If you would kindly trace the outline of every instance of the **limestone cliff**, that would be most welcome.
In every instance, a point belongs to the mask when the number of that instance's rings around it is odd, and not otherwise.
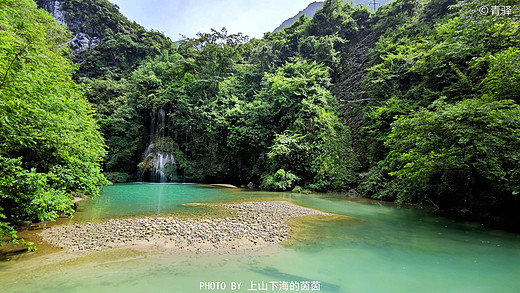
[[[76,1],[68,0],[36,0],[38,6],[48,12],[61,24],[67,26],[67,28],[73,32],[73,37],[70,43],[72,50],[77,54],[85,50],[98,45],[102,39],[101,33],[96,30],[96,29],[89,26],[88,17],[84,17],[89,14],[86,10],[84,15],[75,13],[74,9],[71,9]]]
[[[129,20],[119,12],[119,7],[106,0],[35,0],[39,7],[47,11],[60,23],[66,26],[73,34],[70,44],[80,68],[78,73],[80,77],[99,78],[107,77],[116,80],[129,76],[138,63],[148,57],[157,55],[165,50],[170,51],[175,47],[173,42],[160,33],[153,31],[148,31],[138,24]]]

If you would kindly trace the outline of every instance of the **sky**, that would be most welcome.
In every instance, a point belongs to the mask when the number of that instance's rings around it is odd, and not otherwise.
[[[143,26],[148,30],[152,29],[163,33],[175,41],[181,39],[181,34],[190,37],[195,37],[197,32],[210,32],[211,28],[219,30],[224,26],[229,33],[243,33],[251,38],[261,38],[265,32],[272,31],[288,18],[292,17],[316,0],[108,0],[120,7],[120,12],[129,19]]]

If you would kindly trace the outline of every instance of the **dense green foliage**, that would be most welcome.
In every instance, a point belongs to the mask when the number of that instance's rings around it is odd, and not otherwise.
[[[519,21],[516,15],[481,15],[477,9],[484,5],[491,7],[496,4],[488,1],[432,1],[421,6],[421,1],[396,1],[377,12],[388,19],[375,25],[381,34],[371,53],[373,57],[365,83],[371,97],[385,102],[371,104],[366,111],[366,133],[371,136],[370,161],[374,164],[361,186],[363,191],[372,197],[437,206],[443,210],[498,222],[519,222],[514,210],[520,205],[518,174],[519,133],[518,114],[518,79]],[[511,0],[500,5],[516,7]],[[400,18],[392,18],[395,11],[399,11]]]
[[[100,123],[110,149],[106,166],[108,170],[144,179],[153,167],[150,159],[142,159],[149,150],[175,154],[177,172],[171,177],[176,180],[199,181],[226,181],[239,184],[252,182],[268,190],[350,190],[360,184],[361,193],[375,198],[437,206],[442,209],[473,215],[479,214],[497,221],[513,219],[505,207],[518,205],[517,152],[515,112],[518,99],[519,28],[517,15],[481,15],[477,7],[496,5],[490,1],[422,0],[396,0],[374,12],[363,6],[356,7],[339,0],[328,0],[312,19],[302,17],[281,31],[266,34],[262,39],[249,41],[242,35],[228,35],[225,30],[200,34],[197,38],[183,40],[178,47],[164,45],[158,55],[151,54],[135,68],[132,73],[114,78],[107,74],[91,79],[88,98],[97,105]],[[166,113],[164,124],[158,124],[161,111]],[[95,69],[102,72],[107,65],[98,62]],[[499,5],[517,7],[511,0]],[[145,40],[133,39],[137,48]],[[122,53],[114,47],[111,52]]]
[[[248,45],[242,35],[229,35],[224,31],[214,31],[209,34],[200,34],[199,38],[185,41],[178,50],[183,54],[164,54],[144,63],[132,75],[126,104],[120,106],[134,105],[134,124],[120,125],[124,127],[139,127],[150,136],[156,135],[156,129],[146,129],[145,125],[154,124],[158,111],[162,110],[169,114],[164,131],[174,142],[166,144],[177,158],[178,170],[177,180],[199,181],[224,180],[235,182],[263,182],[262,186],[267,189],[284,190],[292,189],[296,184],[279,187],[270,183],[275,173],[284,168],[301,180],[298,184],[317,190],[340,187],[354,181],[353,172],[346,166],[354,166],[352,150],[345,146],[350,144],[348,130],[342,125],[334,111],[335,100],[327,89],[329,82],[327,69],[317,63],[296,59],[279,68],[272,73],[260,71],[261,63],[249,63],[242,55]],[[148,144],[146,140],[141,142],[141,153]],[[127,140],[136,135],[128,132]],[[140,168],[150,167],[144,162]],[[331,151],[338,145],[337,152]],[[294,143],[287,144],[287,138]]]
[[[346,191],[357,189],[368,197],[435,206],[443,210],[489,219],[495,222],[518,223],[514,211],[519,205],[519,75],[520,51],[518,3],[506,0],[499,5],[512,6],[512,15],[481,15],[478,7],[497,5],[491,1],[423,0],[397,0],[374,11],[339,0],[327,0],[312,20],[302,16],[290,26],[258,40],[250,40],[241,34],[228,34],[225,29],[200,34],[195,38],[182,40],[178,46],[157,32],[148,32],[119,13],[116,7],[105,0],[63,0],[64,19],[75,35],[85,35],[95,43],[74,52],[79,68],[74,80],[86,84],[85,95],[95,108],[95,115],[80,94],[82,89],[70,80],[74,70],[63,56],[67,33],[27,1],[3,1],[1,65],[5,73],[0,89],[2,93],[1,154],[3,197],[1,216],[13,223],[28,219],[48,219],[68,210],[71,192],[96,194],[103,181],[98,168],[105,151],[92,116],[97,119],[108,148],[108,154],[102,164],[113,181],[151,180],[159,160],[175,157],[166,177],[173,181],[252,183],[264,189],[282,191]],[[8,208],[24,210],[15,216]],[[13,226],[2,224],[7,234]]]
[[[386,179],[375,175],[372,180],[380,180],[376,190],[382,185],[386,186],[385,193],[375,192],[376,197],[393,197],[402,202],[417,202],[423,204],[432,204],[444,210],[485,211],[495,217],[511,218],[515,215],[518,207],[518,191],[520,187],[520,177],[518,166],[520,162],[520,131],[520,107],[511,101],[494,101],[490,99],[469,99],[449,105],[441,98],[426,109],[421,109],[409,115],[400,117],[392,124],[392,128],[385,143],[390,152],[385,160],[381,161],[379,170],[385,170],[391,177]]]
[[[167,179],[193,181],[227,181],[239,184],[251,182],[273,190],[307,189],[318,190],[337,190],[353,187],[356,180],[355,171],[358,166],[351,144],[350,131],[338,117],[338,104],[329,90],[331,75],[340,64],[339,51],[347,42],[344,38],[357,29],[357,19],[364,23],[370,12],[361,8],[354,18],[347,16],[354,8],[337,0],[327,4],[321,18],[325,20],[334,16],[335,32],[322,32],[316,27],[324,25],[302,18],[284,31],[266,35],[265,39],[249,41],[242,35],[228,35],[225,30],[199,34],[197,38],[183,40],[178,47],[156,35],[147,32],[118,14],[116,7],[104,0],[84,1],[63,0],[61,6],[65,20],[73,32],[100,41],[98,45],[76,53],[80,64],[80,79],[90,86],[86,97],[95,105],[97,118],[109,149],[104,166],[113,180],[148,179],[156,161],[149,152],[175,154],[176,169]],[[280,169],[299,178],[280,188],[273,179]],[[340,32],[342,22],[349,22],[352,26]],[[165,121],[158,117],[166,112]],[[39,1],[42,6],[47,2]]]
[[[278,68],[274,74],[266,74],[267,88],[263,88],[259,95],[274,103],[267,112],[271,117],[268,121],[274,124],[269,128],[275,136],[267,156],[267,162],[268,172],[263,175],[262,187],[277,190],[286,190],[293,187],[300,181],[304,188],[321,191],[338,189],[352,183],[355,179],[353,174],[356,166],[356,162],[350,148],[350,135],[346,128],[342,125],[334,111],[335,100],[326,88],[328,84],[328,75],[326,70],[315,62],[309,63],[305,62],[287,63],[282,67]]]
[[[1,0],[0,5],[0,22],[2,34],[0,34],[0,65],[2,77],[0,90],[0,240],[16,240],[16,233],[12,227],[26,220],[41,221],[53,220],[61,213],[71,213],[73,194],[96,196],[106,181],[99,168],[105,153],[103,140],[92,117],[92,111],[84,98],[82,89],[72,81],[72,75],[75,69],[65,56],[69,52],[64,45],[69,33],[62,27],[57,25],[54,19],[42,10],[38,10],[32,1]]]
[[[106,0],[91,0],[87,1],[77,0],[62,0],[56,1],[36,0],[39,6],[56,5],[51,8],[60,11],[62,20],[67,24],[69,29],[76,37],[72,44],[77,60],[80,64],[79,75],[83,77],[96,78],[107,78],[117,80],[129,76],[142,60],[149,56],[153,56],[166,49],[171,50],[176,46],[161,33],[153,31],[146,31],[143,27],[121,15],[115,5]]]

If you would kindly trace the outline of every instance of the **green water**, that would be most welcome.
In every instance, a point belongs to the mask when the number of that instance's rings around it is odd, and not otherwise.
[[[77,213],[75,215],[75,220],[81,221],[130,216],[157,215],[166,215],[174,213],[179,213],[188,215],[193,214],[198,214],[202,211],[206,211],[204,207],[191,207],[183,206],[183,204],[194,203],[208,203],[239,199],[244,195],[242,191],[224,188],[217,188],[205,185],[193,184],[181,184],[169,183],[165,184],[155,183],[133,183],[131,184],[119,184],[105,187],[103,195],[96,200],[90,201],[82,202]]]
[[[63,254],[21,260],[14,264],[0,267],[0,292],[254,292],[251,283],[320,281],[321,292],[520,292],[520,235],[483,228],[476,224],[457,222],[436,216],[425,210],[413,208],[399,208],[389,204],[363,200],[349,200],[337,195],[296,195],[284,193],[265,193],[217,188],[198,185],[161,184],[126,184],[107,187],[103,196],[96,200],[82,203],[76,221],[100,218],[177,213],[188,214],[200,214],[199,207],[186,207],[181,204],[196,202],[216,202],[259,197],[285,198],[302,205],[355,218],[355,220],[304,221],[307,232],[305,240],[281,247],[266,248],[255,251],[233,251],[225,253],[190,255],[161,251],[139,252],[128,250],[107,250],[71,259],[63,259]],[[200,290],[200,282],[226,282],[226,290]],[[307,292],[294,290],[282,291],[269,285],[266,292]],[[241,282],[241,290],[231,290],[231,282]]]

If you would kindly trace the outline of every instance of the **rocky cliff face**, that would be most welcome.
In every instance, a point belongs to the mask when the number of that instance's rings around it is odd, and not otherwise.
[[[89,28],[87,21],[84,16],[76,13],[71,9],[74,4],[72,0],[36,0],[37,5],[48,12],[61,24],[67,26],[67,28],[73,32],[73,37],[70,43],[72,50],[78,55],[83,51],[96,46],[102,41],[100,34],[91,28]]]
[[[39,7],[47,11],[60,23],[66,26],[73,33],[70,45],[79,66],[78,77],[97,78],[109,77],[118,81],[121,77],[129,76],[137,64],[147,57],[155,56],[166,50],[173,50],[174,43],[159,32],[148,31],[137,23],[129,21],[125,16],[121,14],[118,7],[107,0],[35,0]]]
[[[62,8],[62,4],[63,0],[40,0],[36,2],[40,8],[42,8],[48,12],[56,19],[58,23],[62,24],[66,24],[65,21],[65,16]]]

